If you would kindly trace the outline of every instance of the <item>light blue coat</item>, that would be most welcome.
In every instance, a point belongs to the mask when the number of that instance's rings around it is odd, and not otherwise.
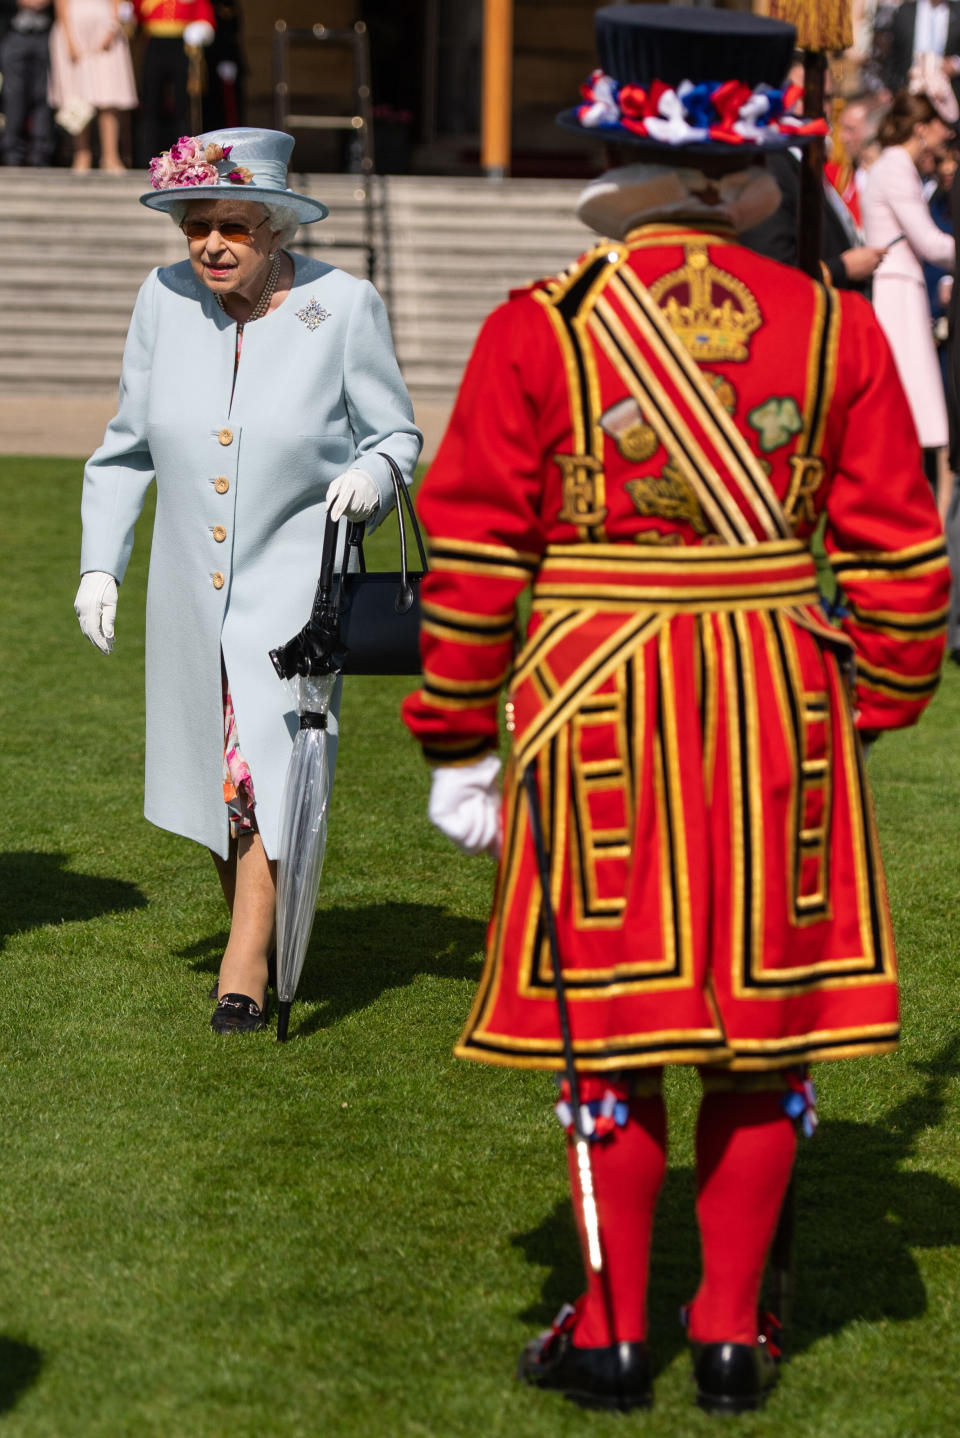
[[[223,724],[221,694],[221,651],[237,716],[239,741],[253,778],[260,832],[268,855],[276,858],[282,786],[297,721],[287,686],[277,678],[267,652],[296,634],[309,615],[318,575],[328,483],[356,462],[373,475],[380,489],[382,515],[393,502],[388,466],[375,452],[390,453],[410,481],[422,441],[396,361],[384,306],[371,285],[303,255],[293,255],[296,277],[281,307],[246,327],[231,405],[236,327],[185,262],[150,273],[137,299],[124,352],[118,411],[84,473],[82,569],[109,572],[122,582],[133,544],[134,527],[154,475],[158,486],[147,600],[145,815],[152,822],[228,855],[228,825],[222,794]]]

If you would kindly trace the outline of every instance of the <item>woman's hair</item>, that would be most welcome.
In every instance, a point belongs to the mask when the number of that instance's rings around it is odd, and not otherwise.
[[[895,94],[889,109],[879,127],[878,138],[882,148],[905,144],[911,137],[916,124],[929,122],[938,118],[936,109],[926,94],[901,90]]]
[[[254,201],[265,211],[272,232],[279,236],[281,248],[292,242],[300,225],[300,220],[296,210],[283,204],[260,201]],[[179,226],[187,214],[190,201],[180,200],[171,203],[168,211],[174,223]],[[242,200],[242,194],[237,193],[237,198]]]

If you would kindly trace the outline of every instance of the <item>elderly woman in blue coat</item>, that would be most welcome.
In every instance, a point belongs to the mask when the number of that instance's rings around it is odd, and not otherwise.
[[[384,307],[371,284],[286,248],[299,224],[325,218],[325,205],[287,189],[286,168],[294,140],[281,132],[235,128],[183,139],[151,164],[152,187],[141,202],[171,215],[186,235],[188,259],[149,274],[135,304],[123,360],[118,411],[83,476],[82,577],[75,604],[82,631],[105,655],[113,649],[117,593],[130,557],[136,520],[155,476],[157,499],[147,598],[145,815],[150,821],[210,848],[232,916],[211,1026],[218,1032],[263,1028],[270,952],[273,944],[279,812],[285,772],[297,721],[289,694],[277,678],[267,652],[302,627],[312,604],[326,514],[374,523],[393,500],[387,453],[410,479],[422,442],[396,361]],[[337,694],[329,723],[335,754]]]

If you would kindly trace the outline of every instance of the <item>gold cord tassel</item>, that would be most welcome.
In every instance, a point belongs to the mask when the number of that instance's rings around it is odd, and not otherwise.
[[[852,11],[850,0],[769,0],[768,12],[771,17],[793,24],[797,31],[797,44],[799,49],[817,51],[839,51],[847,48],[853,44]]]

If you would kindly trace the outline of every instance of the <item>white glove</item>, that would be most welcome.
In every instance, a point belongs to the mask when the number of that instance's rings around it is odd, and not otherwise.
[[[498,756],[489,754],[475,763],[461,766],[441,766],[434,769],[427,813],[432,823],[464,852],[471,855],[487,852],[499,857],[501,840],[500,827],[501,797],[497,781],[501,766]]]
[[[375,482],[368,472],[359,468],[351,468],[332,481],[327,490],[326,498],[329,515],[337,522],[344,514],[349,521],[366,521],[379,507],[379,491]]]
[[[218,76],[222,82],[231,84],[236,81],[238,73],[238,66],[236,62],[229,60],[221,60],[216,67],[216,71]]]
[[[135,18],[132,0],[122,0],[117,9],[117,19],[119,23],[123,25],[131,23]]]
[[[187,24],[183,32],[183,42],[187,45],[205,47],[211,43],[215,34],[213,26],[208,21],[198,20]]]
[[[116,580],[111,574],[99,571],[90,571],[83,574],[74,603],[74,608],[84,635],[104,654],[109,654],[114,646],[114,634],[118,595]]]

